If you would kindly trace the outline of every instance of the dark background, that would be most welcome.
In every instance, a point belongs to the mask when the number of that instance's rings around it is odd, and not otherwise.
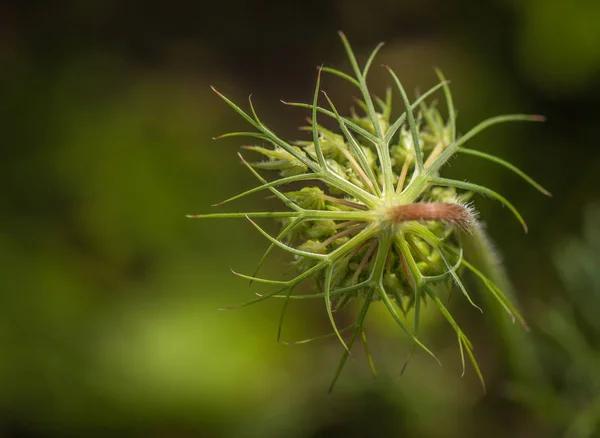
[[[505,437],[600,437],[600,324],[600,215],[597,205],[600,182],[599,122],[600,112],[600,2],[590,0],[454,1],[320,1],[316,2],[55,0],[2,3],[0,12],[0,437],[87,436],[194,437],[198,436],[317,437],[342,436]],[[211,141],[211,137],[247,126],[209,89],[211,84],[243,106],[250,92],[263,120],[285,138],[296,139],[307,112],[282,106],[278,99],[310,101],[318,64],[349,70],[337,31],[344,30],[361,61],[380,40],[387,43],[374,66],[392,65],[408,90],[424,90],[436,83],[433,67],[439,66],[450,80],[462,133],[481,120],[504,112],[545,114],[545,124],[514,124],[495,127],[473,140],[472,146],[512,161],[554,194],[548,199],[502,168],[467,156],[452,161],[447,174],[479,183],[503,193],[523,213],[531,232],[526,236],[507,210],[488,199],[477,198],[477,206],[504,259],[531,332],[509,327],[489,309],[482,317],[457,297],[450,304],[473,341],[489,390],[484,395],[471,368],[462,380],[457,346],[450,330],[433,310],[424,317],[426,334],[445,364],[441,369],[423,354],[416,354],[403,377],[397,376],[411,345],[379,306],[374,306],[370,338],[381,376],[374,381],[362,356],[349,362],[332,396],[325,392],[343,349],[334,339],[292,347],[275,343],[280,302],[268,302],[227,313],[216,309],[252,298],[246,282],[231,275],[228,268],[250,273],[267,244],[245,221],[192,221],[185,214],[211,211],[210,205],[255,184],[235,156],[242,140]],[[291,340],[326,332],[328,323],[322,303],[292,306],[282,337]],[[332,77],[323,86],[342,109],[350,104],[354,91]],[[227,211],[259,210],[273,205],[260,195],[223,208]],[[371,88],[382,93],[388,78],[374,67]],[[268,268],[274,274],[286,268],[274,261]]]

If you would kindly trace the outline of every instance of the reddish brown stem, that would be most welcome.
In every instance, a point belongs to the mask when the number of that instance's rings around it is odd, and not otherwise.
[[[368,249],[356,270],[353,276],[352,281],[355,285],[357,283],[359,276],[366,266],[377,246],[378,242],[376,239],[373,239]]]
[[[411,221],[437,221],[446,222],[458,225],[461,229],[469,229],[474,220],[473,214],[469,208],[463,205],[455,203],[411,203],[413,204],[400,205],[389,208],[387,212],[388,219],[394,223],[399,223]]]
[[[348,206],[349,207],[356,209],[363,210],[367,210],[369,209],[365,205],[359,204],[349,201],[331,196],[327,195],[323,195],[322,197],[326,200],[335,203]]]
[[[324,242],[323,241],[323,246],[326,247],[328,246],[336,240],[338,239],[354,233],[363,229],[366,227],[366,223],[361,225],[347,229],[333,236],[332,236]]]

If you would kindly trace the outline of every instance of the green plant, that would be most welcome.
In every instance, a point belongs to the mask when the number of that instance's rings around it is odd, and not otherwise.
[[[535,115],[504,115],[483,121],[460,138],[456,133],[455,112],[448,83],[438,70],[439,83],[410,103],[403,87],[393,70],[386,66],[401,97],[405,111],[396,118],[392,118],[392,91],[388,88],[384,100],[372,95],[365,80],[381,44],[372,53],[361,69],[346,38],[340,34],[355,76],[327,67],[320,67],[312,103],[283,103],[311,110],[310,126],[303,128],[312,134],[312,140],[292,143],[282,140],[260,120],[250,100],[250,115],[214,89],[220,97],[255,128],[258,132],[233,132],[220,137],[252,137],[273,148],[255,145],[244,147],[265,157],[263,162],[249,163],[240,155],[242,162],[262,184],[224,201],[220,205],[263,190],[270,190],[285,206],[286,210],[274,212],[222,213],[189,216],[195,218],[245,218],[271,242],[260,263],[276,247],[291,254],[297,275],[289,280],[274,280],[236,273],[241,278],[278,287],[243,305],[273,297],[285,299],[284,310],[290,300],[323,298],[333,330],[328,336],[337,336],[345,350],[332,383],[333,387],[357,338],[362,338],[371,368],[376,373],[367,346],[364,324],[371,302],[381,300],[397,323],[418,346],[438,360],[418,336],[422,300],[431,300],[457,334],[464,371],[465,350],[482,382],[483,378],[472,352],[472,345],[440,298],[441,293],[457,287],[471,305],[476,306],[460,279],[463,270],[470,271],[483,282],[489,292],[513,319],[526,323],[515,307],[495,284],[465,258],[463,248],[464,239],[475,239],[484,251],[493,252],[476,218],[476,211],[468,202],[473,192],[493,197],[511,210],[526,231],[525,222],[514,206],[501,195],[490,189],[476,184],[440,177],[439,170],[457,153],[473,155],[507,167],[544,193],[549,194],[542,187],[511,164],[497,157],[462,146],[486,127],[509,121],[542,121],[542,117]],[[362,100],[358,102],[362,116],[352,110],[349,117],[341,116],[327,94],[322,92],[330,109],[319,106],[320,78],[324,71],[346,80],[360,90]],[[348,327],[338,329],[333,313],[351,300],[360,297],[363,303],[356,321]],[[254,218],[272,218],[283,222],[282,231],[274,238],[255,223]],[[436,106],[425,101],[440,88],[444,93],[447,104],[448,121],[444,121]],[[318,291],[307,295],[293,294],[294,288],[308,278],[315,278]],[[325,115],[335,120],[339,126],[341,135],[318,124],[317,115]],[[320,183],[307,185],[300,190],[283,192],[278,187],[299,181]],[[255,169],[278,171],[281,178],[269,182]],[[401,316],[414,311],[414,326],[409,328]],[[347,341],[341,334],[352,331]]]
[[[600,273],[597,268],[600,264],[600,203],[596,199],[584,205],[582,230],[578,235],[570,235],[558,240],[551,252],[554,263],[564,290],[549,303],[539,302],[535,336],[528,346],[541,366],[536,366],[536,378],[532,379],[527,375],[517,375],[517,380],[511,385],[509,394],[566,438],[581,438],[596,437],[600,435],[600,358],[598,347],[600,343],[600,322],[597,315],[600,304]]]

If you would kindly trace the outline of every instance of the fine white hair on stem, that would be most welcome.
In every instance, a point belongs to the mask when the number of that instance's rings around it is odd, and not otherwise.
[[[388,209],[387,214],[391,223],[399,223],[411,221],[436,221],[449,223],[458,226],[462,231],[469,232],[475,225],[477,217],[477,213],[471,204],[452,202],[421,202],[394,206]]]

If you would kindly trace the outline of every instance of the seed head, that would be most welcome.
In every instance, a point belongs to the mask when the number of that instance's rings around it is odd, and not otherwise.
[[[273,287],[245,305],[271,298],[284,299],[284,312],[290,300],[323,299],[333,332],[324,336],[337,337],[345,350],[332,383],[332,388],[356,340],[360,338],[364,342],[371,369],[376,372],[367,347],[364,323],[372,302],[380,301],[412,341],[437,360],[418,335],[422,301],[432,301],[457,335],[463,366],[465,350],[483,384],[483,378],[472,352],[472,345],[441,299],[450,290],[457,289],[471,305],[477,307],[460,279],[467,270],[479,279],[494,299],[514,319],[524,322],[519,312],[496,285],[468,260],[463,250],[465,239],[481,240],[479,248],[491,248],[477,220],[477,212],[469,200],[473,194],[483,194],[499,201],[510,210],[526,230],[525,222],[514,206],[500,194],[485,186],[439,176],[444,164],[456,154],[468,154],[492,161],[511,170],[545,194],[550,194],[515,166],[497,157],[465,147],[465,143],[481,131],[496,124],[512,121],[540,121],[540,116],[506,115],[484,120],[462,136],[456,135],[455,112],[449,86],[441,72],[437,72],[440,82],[411,103],[394,70],[386,67],[401,99],[401,113],[393,116],[391,87],[383,99],[372,95],[365,80],[381,43],[372,53],[361,69],[345,36],[339,33],[352,67],[352,75],[327,67],[319,69],[312,103],[283,103],[309,110],[309,125],[300,129],[311,133],[311,139],[291,142],[281,139],[260,120],[251,102],[249,114],[215,90],[218,95],[254,128],[257,132],[233,132],[220,137],[250,137],[260,144],[243,147],[263,159],[249,164],[240,153],[241,161],[259,181],[260,185],[224,201],[220,205],[257,192],[268,190],[284,204],[282,211],[219,213],[191,216],[198,218],[246,218],[270,243],[254,275],[235,274],[250,281]],[[359,90],[361,98],[349,116],[342,116],[327,95],[320,90],[321,73],[329,73],[349,82]],[[288,253],[295,276],[288,280],[260,278],[257,270],[275,248]],[[353,324],[339,329],[333,314],[355,298],[361,301],[361,309]],[[274,238],[254,221],[261,218],[277,219],[283,226]],[[447,119],[427,100],[438,90],[444,91]],[[294,294],[295,287],[305,281],[313,281],[315,292],[305,295]],[[319,124],[318,117],[330,117],[339,125],[339,132],[332,132]],[[269,182],[256,169],[280,176]],[[283,188],[290,183],[300,183],[304,187],[291,191]],[[409,328],[405,319],[407,312],[414,312],[413,325]],[[320,97],[327,105],[319,105]]]

